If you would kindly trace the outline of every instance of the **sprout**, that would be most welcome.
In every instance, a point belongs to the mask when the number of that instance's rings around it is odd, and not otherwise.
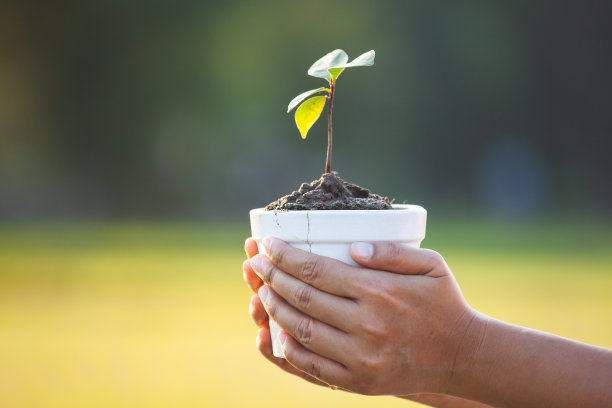
[[[375,51],[371,50],[361,55],[348,64],[348,55],[342,50],[338,49],[329,53],[314,63],[308,71],[309,75],[327,80],[329,88],[323,87],[304,92],[297,96],[289,103],[287,113],[300,104],[295,113],[295,121],[302,138],[305,139],[309,130],[320,116],[327,100],[329,100],[328,115],[328,140],[327,155],[325,169],[325,173],[331,173],[332,139],[332,117],[333,101],[335,90],[335,84],[337,79],[346,68],[362,66],[369,66],[374,65]],[[325,93],[324,95],[310,96],[319,93]]]

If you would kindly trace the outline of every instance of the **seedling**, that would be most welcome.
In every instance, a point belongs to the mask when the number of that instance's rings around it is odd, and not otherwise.
[[[288,105],[288,113],[299,104],[300,105],[295,112],[295,121],[301,135],[302,139],[306,138],[308,132],[312,126],[319,118],[325,106],[327,100],[329,100],[328,113],[328,142],[325,169],[325,173],[331,173],[332,145],[332,114],[336,80],[345,68],[364,66],[369,66],[374,65],[375,51],[371,50],[359,56],[349,63],[347,53],[340,49],[336,49],[321,58],[312,65],[308,71],[308,75],[327,80],[330,88],[322,87],[304,92],[294,98]],[[326,94],[310,97],[310,96],[319,93],[324,93]]]

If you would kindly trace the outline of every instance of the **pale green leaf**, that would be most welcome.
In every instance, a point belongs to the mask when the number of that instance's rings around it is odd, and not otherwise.
[[[327,69],[330,73],[332,78],[332,82],[335,82],[338,76],[343,72],[345,68],[351,67],[362,66],[370,66],[374,64],[375,51],[371,50],[359,56],[349,63],[342,64],[338,66]]]
[[[320,88],[311,90],[304,92],[297,96],[289,103],[287,113],[288,113],[301,102],[308,97],[315,93],[325,91],[329,93],[331,91],[327,88],[323,87]]]
[[[343,72],[345,68],[361,66],[369,66],[374,65],[375,51],[371,50],[361,55],[350,62],[348,62],[348,55],[342,50],[338,49],[329,53],[314,63],[308,71],[309,75],[326,79],[330,84],[335,82],[339,75]]]
[[[348,61],[348,55],[344,51],[340,49],[336,49],[322,57],[313,64],[308,71],[308,74],[312,76],[322,78],[328,80],[330,83],[332,80],[332,75],[329,73],[328,68],[344,64]]]
[[[339,65],[331,66],[334,68],[344,68],[360,66],[370,66],[374,64],[375,54],[375,50],[371,50],[356,58],[349,63],[343,63]]]
[[[327,98],[326,96],[315,96],[302,103],[295,112],[295,121],[301,135],[302,139],[306,138],[308,132],[312,126],[320,116],[326,102]]]

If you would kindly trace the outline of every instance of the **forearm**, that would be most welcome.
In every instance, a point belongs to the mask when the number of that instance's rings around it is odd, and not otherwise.
[[[479,314],[473,326],[465,338],[455,364],[453,375],[449,383],[449,394],[501,407],[593,407],[612,406],[612,392],[610,388],[610,382],[612,378],[612,351],[606,349],[577,342],[553,335],[508,324]]]

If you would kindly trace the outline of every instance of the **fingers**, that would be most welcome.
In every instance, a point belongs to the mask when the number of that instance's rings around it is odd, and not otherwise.
[[[256,294],[252,296],[251,301],[249,307],[249,312],[252,319],[258,327],[263,328],[268,328],[268,316],[262,303],[258,295]]]
[[[310,351],[303,347],[284,330],[279,334],[283,352],[287,361],[294,367],[303,372],[335,388],[342,387],[346,384],[350,384],[351,374],[346,367],[341,364]]]
[[[255,272],[252,268],[251,264],[249,260],[245,260],[243,264],[243,277],[245,281],[251,290],[256,293],[263,282],[259,276]]]
[[[448,275],[448,270],[442,257],[437,252],[427,249],[414,248],[405,244],[389,242],[376,242],[370,243],[362,242],[352,243],[350,249],[351,257],[358,263],[368,268],[410,275],[427,275],[433,277],[440,277]]]
[[[254,271],[284,299],[301,311],[314,318],[346,332],[350,331],[357,320],[358,306],[355,301],[327,293],[305,283],[282,271],[273,265],[265,255],[257,255],[250,260]]]
[[[250,237],[246,239],[244,246],[247,257],[250,258],[258,253],[258,249],[256,241],[252,238],[251,239]]]
[[[259,291],[259,296],[269,316],[282,328],[301,344],[320,355],[330,358],[333,358],[341,363],[347,360],[352,352],[349,343],[350,337],[344,332],[319,321],[299,311],[290,305],[271,289],[268,285],[263,285]]]
[[[252,296],[249,308],[250,314],[253,320],[260,328],[258,333],[256,342],[258,350],[265,358],[285,371],[312,383],[323,386],[327,386],[327,384],[317,379],[294,367],[285,358],[278,358],[273,355],[270,333],[268,326],[268,316],[258,295],[256,294]],[[251,289],[257,293],[258,288],[264,283],[255,273],[247,259],[243,265],[243,275],[246,282]],[[256,241],[249,237],[244,244],[246,254],[249,259],[258,254],[258,249]]]
[[[263,328],[259,330],[256,341],[257,347],[260,352],[265,358],[285,371],[289,373],[297,376],[310,382],[318,385],[327,386],[327,384],[307,374],[291,365],[286,359],[278,358],[273,355],[270,333],[269,329]]]
[[[266,237],[262,242],[266,248],[269,257],[276,266],[299,280],[324,291],[335,295],[354,298],[358,293],[353,284],[354,277],[362,273],[361,269],[330,258],[316,255],[292,247],[286,243],[274,237]]]
[[[243,277],[245,281],[251,290],[256,293],[261,285],[263,284],[262,280],[256,274],[251,267],[250,263],[247,259],[243,264]],[[246,254],[249,259],[258,254],[258,249],[256,241],[252,238],[247,238],[244,245]]]

